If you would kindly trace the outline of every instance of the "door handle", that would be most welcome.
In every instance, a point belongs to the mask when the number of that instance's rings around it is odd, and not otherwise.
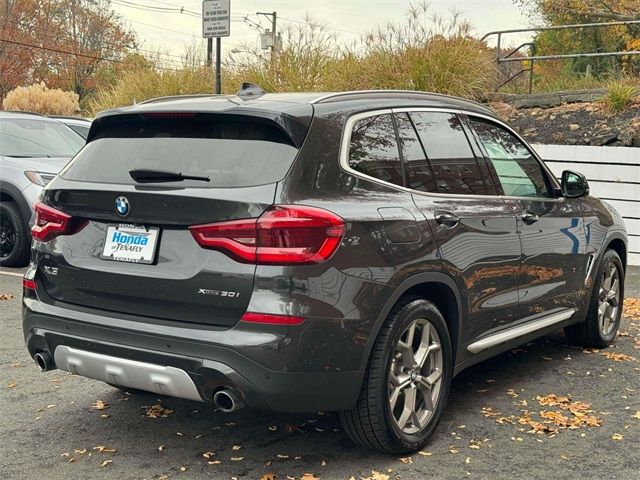
[[[527,225],[531,225],[535,223],[539,220],[539,216],[538,215],[531,212],[525,212],[522,216],[521,218],[523,222]]]
[[[444,211],[435,211],[435,218],[436,222],[446,228],[452,228],[456,226],[459,222],[459,217],[452,212]]]

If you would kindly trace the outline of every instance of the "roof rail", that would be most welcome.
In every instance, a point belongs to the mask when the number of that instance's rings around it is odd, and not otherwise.
[[[413,90],[356,90],[352,91],[328,93],[315,99],[310,103],[316,104],[325,102],[325,101],[333,99],[337,97],[362,94],[415,94],[429,96],[437,96],[447,98],[457,98],[486,108],[486,106],[478,102],[464,98],[438,93]]]

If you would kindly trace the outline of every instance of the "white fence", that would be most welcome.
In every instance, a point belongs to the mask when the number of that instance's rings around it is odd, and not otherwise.
[[[533,145],[535,149],[556,176],[560,177],[563,170],[570,169],[583,173],[588,179],[592,194],[607,201],[614,206],[623,217],[629,234],[629,255],[628,264],[633,265],[640,265],[640,148],[577,146],[553,145]]]

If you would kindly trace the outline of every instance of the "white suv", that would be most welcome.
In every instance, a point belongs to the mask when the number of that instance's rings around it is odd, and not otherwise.
[[[28,262],[31,239],[29,228],[33,223],[33,214],[31,206],[38,197],[42,189],[82,147],[85,141],[79,134],[59,121],[36,114],[0,111],[0,266],[25,266]]]

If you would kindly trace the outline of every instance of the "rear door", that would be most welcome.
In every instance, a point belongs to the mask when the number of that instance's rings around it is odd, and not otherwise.
[[[512,211],[496,193],[492,181],[486,173],[486,165],[477,146],[469,141],[469,133],[460,118],[454,113],[439,111],[396,112],[402,139],[412,137],[411,129],[415,128],[423,150],[413,155],[405,155],[405,163],[414,201],[432,225],[445,272],[454,279],[466,300],[465,327],[463,342],[468,343],[486,333],[503,328],[512,321],[517,311],[518,295],[517,289],[521,249],[516,226],[516,218]]]
[[[223,326],[234,325],[246,310],[253,287],[255,264],[240,261],[221,251],[203,249],[189,230],[190,226],[242,219],[257,219],[273,202],[276,185],[286,174],[299,150],[278,124],[248,117],[238,119],[231,115],[168,115],[164,116],[122,115],[96,131],[92,130],[93,138],[44,192],[44,203],[73,217],[81,228],[75,234],[59,236],[40,250],[39,266],[45,291],[51,300],[108,311],[172,320]],[[188,180],[163,182],[134,180],[131,174],[133,170],[168,171],[198,178]]]
[[[588,298],[583,295],[588,265],[584,224],[578,199],[569,199],[556,195],[557,186],[541,163],[522,141],[499,124],[481,118],[471,118],[470,121],[486,153],[488,162],[497,181],[501,194],[518,219],[518,230],[522,245],[522,258],[518,318],[525,318],[562,309],[574,309],[582,298]]]

